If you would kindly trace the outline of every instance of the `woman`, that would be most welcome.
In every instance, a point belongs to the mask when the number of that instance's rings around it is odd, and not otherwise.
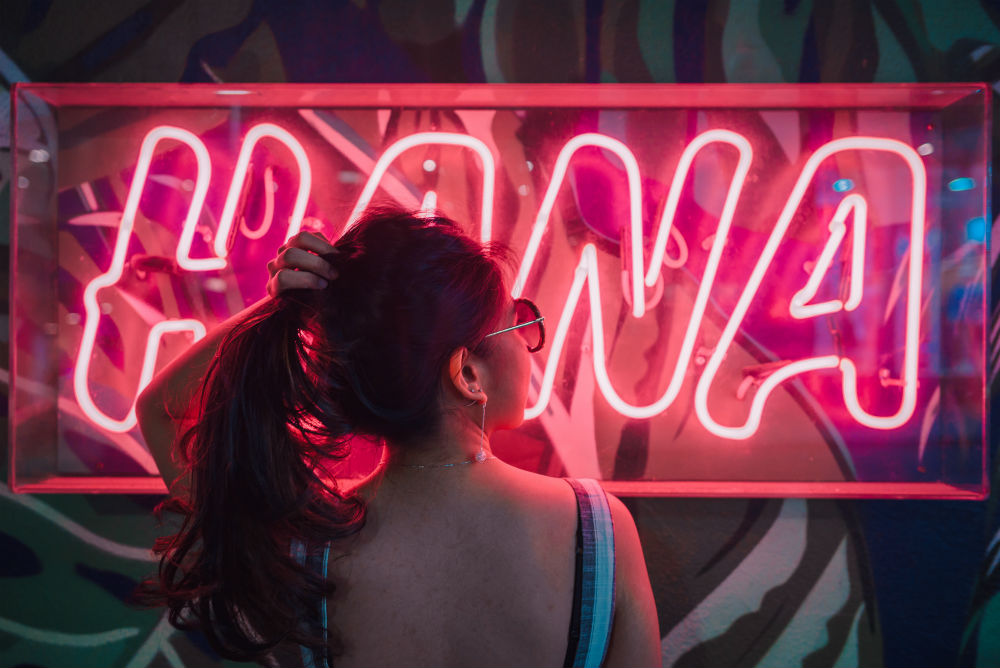
[[[527,396],[531,353],[543,345],[544,325],[530,301],[511,301],[502,276],[502,252],[469,239],[452,221],[391,210],[372,210],[333,245],[306,231],[290,239],[269,266],[268,297],[219,326],[154,378],[137,402],[140,427],[174,496],[163,507],[180,513],[183,523],[178,533],[157,543],[161,574],[145,588],[147,600],[169,607],[172,624],[201,629],[222,656],[282,665],[569,665],[659,665],[659,638],[655,607],[634,522],[623,504],[594,485],[536,475],[510,466],[491,455],[490,434],[521,425]],[[329,462],[344,457],[352,435],[370,436],[385,443],[383,461],[376,473],[352,489],[340,489],[326,472]]]

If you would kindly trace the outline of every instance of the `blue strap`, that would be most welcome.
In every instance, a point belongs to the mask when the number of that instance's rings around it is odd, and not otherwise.
[[[601,666],[608,648],[614,615],[615,581],[615,559],[613,521],[606,495],[598,482],[592,479],[566,479],[575,491],[578,508],[578,553],[573,618],[566,665],[579,666]]]
[[[304,565],[313,570],[321,572],[324,579],[328,578],[328,567],[330,548],[331,544],[327,543],[320,559],[317,555],[308,553],[304,543],[298,539],[293,539],[290,548],[290,553],[297,563]],[[327,659],[326,652],[318,652],[304,646],[300,646],[304,668],[319,668],[323,666],[329,666]],[[323,632],[324,641],[328,641],[328,615],[326,598],[324,597],[319,604],[317,609],[319,621]],[[302,624],[309,624],[305,620]]]

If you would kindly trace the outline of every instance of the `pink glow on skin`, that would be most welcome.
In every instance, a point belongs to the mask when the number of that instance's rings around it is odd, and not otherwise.
[[[395,142],[386,149],[376,162],[349,219],[345,230],[353,226],[370,203],[376,190],[380,186],[391,163],[405,151],[418,146],[431,145],[443,145],[460,146],[472,149],[480,158],[483,174],[482,208],[481,212],[480,237],[484,243],[492,239],[492,219],[494,207],[495,173],[496,160],[487,145],[477,138],[462,134],[447,132],[423,132],[407,136]],[[427,202],[426,196],[421,207]],[[436,207],[436,193],[434,199]]]
[[[816,263],[805,286],[792,297],[789,311],[791,316],[797,319],[802,319],[834,313],[842,310],[853,311],[860,303],[863,295],[864,273],[864,260],[867,226],[867,203],[861,195],[853,194],[844,198],[839,205],[829,225],[831,234]],[[846,235],[845,218],[853,212],[853,229],[852,254],[849,295],[846,302],[836,299],[814,304],[809,303],[815,296],[823,279],[827,274],[837,251]]]
[[[207,332],[206,326],[200,321],[196,319],[177,319],[158,322],[150,330],[147,340],[136,398],[143,391],[153,378],[155,371],[158,351],[160,347],[161,340],[166,333],[190,332],[192,336],[192,344],[204,337]],[[126,422],[130,424],[129,429],[136,424],[135,406],[134,402]]]
[[[848,411],[857,422],[871,428],[885,430],[897,428],[909,420],[915,410],[916,400],[923,247],[925,223],[926,173],[921,157],[909,146],[896,140],[871,137],[850,137],[829,142],[814,153],[805,165],[735,308],[697,384],[695,394],[695,410],[699,420],[709,432],[722,438],[741,440],[751,437],[758,429],[764,404],[771,391],[782,381],[807,371],[839,367],[842,375],[844,400]],[[856,366],[850,359],[833,356],[810,358],[793,362],[768,377],[755,394],[747,421],[738,427],[720,425],[710,414],[708,402],[709,390],[750,305],[800,203],[820,164],[836,153],[852,150],[884,151],[897,155],[907,163],[913,180],[910,225],[910,260],[908,271],[904,355],[902,374],[902,398],[899,410],[892,416],[873,416],[862,408],[858,399]],[[842,206],[837,210],[846,216],[846,207]]]

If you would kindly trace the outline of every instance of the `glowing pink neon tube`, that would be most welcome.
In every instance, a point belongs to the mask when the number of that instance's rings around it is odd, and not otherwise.
[[[273,222],[274,210],[274,191],[273,168],[269,166],[264,169],[264,184],[265,210],[262,221],[256,229],[250,229],[246,221],[245,215],[241,217],[240,228],[240,233],[249,239],[254,240],[262,238],[270,229]]]
[[[328,124],[313,110],[304,109],[299,111],[300,116],[310,125],[333,147],[356,166],[361,173],[372,173],[376,162],[364,151]],[[384,189],[401,205],[410,209],[417,208],[420,202],[402,182],[387,171],[379,182],[380,187]]]
[[[197,172],[193,194],[183,226],[185,232],[190,230],[188,248],[206,196],[211,169],[209,155],[203,143],[192,132],[172,126],[160,126],[148,133],[142,143],[136,168],[126,201],[112,256],[111,265],[107,271],[91,281],[84,290],[83,303],[85,313],[83,333],[75,365],[73,382],[76,399],[84,413],[97,424],[112,432],[125,432],[136,425],[134,407],[124,419],[113,419],[97,407],[92,398],[89,386],[89,370],[94,352],[97,329],[101,312],[98,300],[98,291],[115,285],[121,277],[141,195],[155,148],[159,142],[166,139],[180,141],[192,149],[197,161]],[[177,321],[181,329],[187,328],[196,333],[204,330],[204,325],[196,321]],[[183,247],[178,245],[178,262],[181,257]],[[144,362],[144,369],[153,362]]]
[[[636,159],[626,145],[616,139],[596,133],[586,133],[572,138],[562,149],[557,158],[552,175],[534,224],[512,291],[514,298],[520,297],[545,232],[559,191],[564,181],[570,160],[576,151],[585,147],[598,147],[615,153],[625,166],[629,191],[630,233],[631,248],[627,250],[623,248],[622,253],[629,252],[631,257],[632,311],[634,317],[639,318],[645,313],[645,298],[642,282],[642,270],[643,264],[642,243],[643,239],[642,216],[641,177]]]
[[[863,197],[857,194],[852,194],[844,198],[839,205],[829,225],[831,234],[812,270],[806,285],[792,297],[789,311],[793,318],[800,319],[829,314],[842,310],[852,311],[860,304],[863,294],[864,268],[864,258],[867,229],[867,203]],[[823,279],[827,274],[837,251],[846,235],[845,218],[853,212],[852,260],[850,270],[850,287],[847,302],[842,302],[839,298],[819,303],[809,303],[815,296]]]
[[[285,145],[293,154],[299,170],[299,185],[289,222],[285,240],[296,234],[300,230],[311,189],[312,175],[311,168],[307,155],[298,140],[286,130],[274,124],[264,123],[252,127],[244,138],[234,171],[214,242],[214,252],[219,257],[197,260],[199,269],[220,269],[226,266],[225,258],[228,254],[227,243],[246,176],[252,151],[258,142],[265,137],[276,139]]]
[[[808,159],[697,386],[695,396],[696,416],[711,433],[726,439],[745,439],[757,431],[768,396],[783,382],[801,373],[839,368],[842,374],[845,405],[859,423],[878,429],[892,429],[908,421],[915,408],[926,181],[922,160],[909,146],[895,140],[857,136],[828,143]],[[708,391],[796,211],[821,162],[840,151],[871,150],[892,152],[906,160],[913,178],[910,258],[906,307],[906,338],[902,376],[903,397],[899,411],[891,416],[872,416],[861,407],[857,394],[857,369],[851,360],[830,355],[791,361],[766,378],[753,397],[747,422],[735,428],[714,421],[707,406]],[[613,387],[607,370],[596,247],[584,245],[553,339],[535,404],[526,410],[526,418],[538,417],[548,405],[569,326],[586,283],[590,305],[596,384],[613,409],[632,418],[648,418],[664,412],[678,396],[691,357],[753,155],[750,143],[741,134],[713,129],[696,137],[680,157],[655,234],[647,268],[643,264],[640,173],[633,153],[619,141],[593,132],[572,138],[560,152],[531,233],[512,293],[519,297],[532,267],[573,154],[587,145],[615,152],[626,168],[630,201],[628,241],[629,274],[622,284],[631,299],[633,317],[642,317],[646,308],[645,288],[658,285],[663,266],[675,267],[683,263],[688,247],[673,225],[680,197],[697,153],[714,142],[734,146],[739,155],[671,379],[662,397],[650,405],[636,406],[624,401]],[[135,426],[134,407],[124,419],[111,418],[96,407],[90,394],[88,379],[100,311],[97,300],[98,290],[115,285],[122,274],[128,242],[154,150],[159,141],[169,139],[182,142],[194,151],[198,167],[196,183],[177,248],[178,265],[193,272],[225,267],[226,244],[253,150],[260,138],[271,137],[283,142],[297,159],[301,177],[286,239],[299,230],[311,187],[311,171],[304,150],[291,134],[276,125],[262,124],[250,129],[241,148],[214,243],[215,258],[190,259],[191,245],[208,186],[210,159],[203,143],[189,131],[167,126],[155,128],[143,141],[109,270],[89,283],[84,294],[86,322],[74,373],[74,392],[83,411],[96,424],[119,433]],[[852,193],[840,203],[830,223],[830,235],[804,287],[794,294],[788,311],[799,319],[857,308],[863,298],[867,204],[862,196]],[[440,144],[462,146],[476,151],[483,165],[482,240],[491,238],[494,200],[495,162],[492,152],[479,139],[455,133],[426,132],[408,136],[391,145],[376,162],[348,223],[353,223],[381,185],[386,186],[388,167],[401,153],[416,146]],[[846,217],[853,216],[850,288],[847,300],[811,303],[847,234]],[[158,322],[149,332],[138,391],[152,378],[159,341],[166,332],[190,331],[197,339],[204,335],[205,326],[194,319]],[[426,192],[420,208],[427,213],[436,208],[436,192]],[[675,238],[679,255],[672,258],[665,253],[669,238]]]
[[[596,248],[588,243],[583,250],[553,338],[536,403],[525,410],[526,420],[541,415],[550,400],[561,351],[583,287],[587,282],[593,342],[593,361],[596,380],[602,394],[612,407],[621,414],[637,419],[653,417],[665,411],[678,396],[693,352],[697,336],[732,222],[736,205],[752,160],[752,146],[739,134],[723,130],[712,130],[699,135],[685,150],[678,164],[660,223],[644,284],[654,286],[663,265],[668,237],[674,232],[673,223],[681,192],[696,154],[713,143],[729,144],[739,151],[739,160],[732,179],[709,256],[670,382],[663,395],[653,403],[643,406],[628,404],[614,389],[606,365],[601,301]],[[595,135],[580,135],[586,139],[575,144],[571,140],[561,152],[545,200],[537,218],[514,288],[514,296],[518,297],[528,276],[550,214],[560,179],[564,177],[572,151],[586,145],[612,146],[619,154],[626,166],[636,162],[626,147],[609,142],[595,145]],[[637,175],[630,180],[634,229],[638,226],[639,234],[632,233],[641,254],[641,194]],[[633,264],[633,286],[644,298],[641,265]],[[686,253],[686,245],[678,246]]]
[[[839,367],[842,374],[844,399],[849,412],[860,424],[877,429],[891,429],[902,425],[912,416],[916,403],[920,302],[922,279],[926,191],[926,171],[918,154],[909,146],[896,140],[871,137],[853,137],[831,141],[811,156],[803,169],[736,306],[697,384],[695,395],[695,409],[700,421],[712,433],[722,438],[744,439],[753,435],[759,427],[763,407],[769,394],[781,382],[793,376],[807,371]],[[913,182],[910,224],[910,255],[907,292],[904,357],[902,376],[903,394],[899,410],[892,416],[874,416],[862,409],[857,394],[857,373],[855,364],[850,359],[831,356],[809,358],[793,362],[773,374],[761,385],[753,399],[749,416],[743,425],[734,427],[721,425],[711,415],[708,404],[708,393],[721,364],[776,252],[798,207],[820,164],[836,153],[851,150],[868,150],[889,152],[899,156],[908,164]],[[841,207],[837,212],[846,211],[846,207]]]
[[[481,161],[483,172],[483,183],[480,237],[482,241],[489,241],[492,237],[492,219],[494,207],[495,173],[495,160],[493,154],[484,142],[468,135],[448,132],[421,132],[399,139],[387,148],[376,162],[355,206],[345,229],[349,229],[354,224],[371,201],[386,172],[393,161],[406,150],[423,145],[449,145],[469,148],[476,152]],[[422,207],[428,202],[425,196]],[[436,206],[436,194],[434,200]]]

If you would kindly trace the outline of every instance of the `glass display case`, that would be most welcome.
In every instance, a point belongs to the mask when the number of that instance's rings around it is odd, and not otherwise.
[[[982,498],[987,495],[985,386],[989,195],[989,118],[985,85],[327,85],[27,84],[14,87],[13,124],[10,476],[15,491],[161,492],[164,487],[136,424],[134,400],[155,372],[216,324],[264,296],[268,261],[289,236],[308,229],[336,239],[369,204],[387,202],[453,217],[475,238],[505,242],[517,258],[509,280],[512,295],[531,297],[545,314],[549,342],[534,358],[524,426],[494,436],[494,452],[510,463],[542,474],[597,478],[612,492],[635,495]],[[361,476],[378,463],[379,444],[359,441],[353,455],[336,469],[346,478]]]

